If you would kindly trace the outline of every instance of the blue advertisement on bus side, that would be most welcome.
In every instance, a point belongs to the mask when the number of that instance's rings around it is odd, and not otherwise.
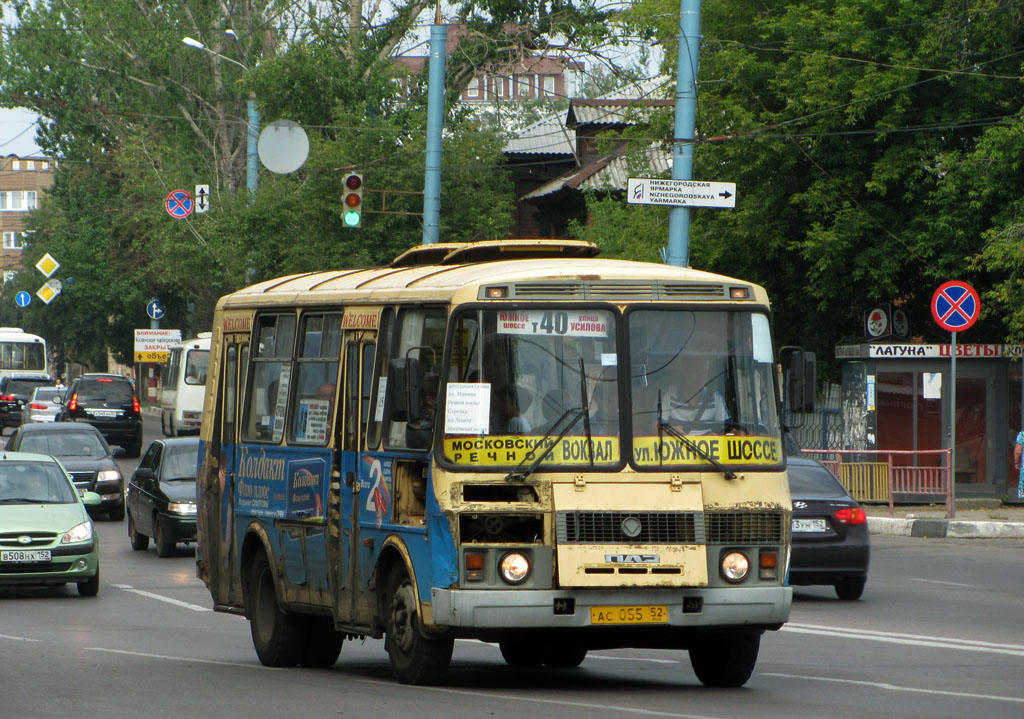
[[[268,519],[323,519],[328,479],[329,451],[272,447],[257,447],[241,445],[239,449],[236,471],[235,504],[237,513]]]

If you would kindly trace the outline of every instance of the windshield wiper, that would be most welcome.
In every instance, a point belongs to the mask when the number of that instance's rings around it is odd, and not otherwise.
[[[553,450],[556,445],[570,432],[588,412],[583,408],[570,408],[557,420],[552,427],[526,455],[512,472],[508,473],[504,478],[508,481],[523,481],[527,479]],[[566,426],[560,431],[557,438],[554,442],[548,443],[549,438],[556,432],[564,422]],[[535,452],[538,445],[546,445],[543,452],[534,457]],[[523,465],[529,460],[530,464],[523,470]]]
[[[729,480],[736,478],[736,474],[731,470],[725,467],[699,445],[680,432],[670,424],[664,420],[662,413],[661,391],[659,389],[658,396],[658,421],[659,439],[663,431],[678,440],[692,452],[709,463],[717,470],[722,473],[725,478]]]

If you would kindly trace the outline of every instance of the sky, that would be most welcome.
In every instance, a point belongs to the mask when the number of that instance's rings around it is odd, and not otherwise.
[[[0,109],[0,156],[15,154],[19,156],[26,156],[42,154],[34,142],[35,134],[34,124],[38,118],[35,114],[27,110],[18,108],[19,109]]]

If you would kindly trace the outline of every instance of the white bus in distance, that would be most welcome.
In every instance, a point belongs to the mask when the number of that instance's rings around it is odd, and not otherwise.
[[[0,377],[15,374],[32,373],[47,374],[47,350],[45,340],[40,336],[28,333],[17,327],[0,327]]]
[[[161,428],[163,435],[172,437],[184,434],[197,434],[200,429],[205,396],[211,337],[211,332],[201,332],[196,338],[172,345],[169,349],[168,359],[163,369],[161,380]]]

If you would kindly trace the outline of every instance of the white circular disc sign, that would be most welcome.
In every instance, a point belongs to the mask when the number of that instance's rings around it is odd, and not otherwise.
[[[260,132],[258,143],[258,156],[264,166],[273,173],[284,174],[293,172],[301,167],[308,157],[309,143],[306,133],[297,123],[289,120],[279,120],[271,123]]]

